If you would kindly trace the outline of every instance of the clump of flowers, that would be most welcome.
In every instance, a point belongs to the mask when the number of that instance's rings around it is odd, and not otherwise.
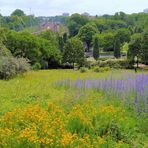
[[[82,91],[90,90],[94,89],[100,91],[98,92],[103,92],[105,97],[110,98],[116,98],[126,103],[127,106],[134,108],[136,112],[142,112],[147,113],[148,111],[148,103],[147,99],[148,93],[148,75],[143,73],[141,74],[124,74],[122,75],[118,78],[114,78],[113,75],[112,75],[105,79],[106,78],[98,79],[82,79],[84,80],[78,79],[74,81],[69,79],[59,82],[56,83],[56,86],[65,87],[63,88],[74,89],[72,88],[78,89]]]
[[[89,100],[82,104],[78,104],[74,106],[71,111],[67,111],[52,103],[49,103],[47,109],[44,109],[37,105],[31,105],[27,107],[17,109],[11,112],[9,112],[0,117],[0,147],[11,147],[12,143],[16,147],[52,147],[63,148],[70,147],[74,148],[77,147],[83,148],[84,147],[88,148],[92,147],[96,148],[101,147],[108,147],[108,143],[116,147],[127,145],[127,146],[131,147],[135,131],[133,130],[136,128],[136,124],[135,120],[127,117],[124,111],[120,111],[119,108],[112,105],[94,105],[92,101]],[[123,120],[120,119],[122,115]]]

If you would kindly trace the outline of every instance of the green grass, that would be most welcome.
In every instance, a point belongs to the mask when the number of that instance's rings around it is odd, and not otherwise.
[[[53,83],[56,81],[68,78],[75,79],[79,78],[96,77],[103,77],[107,74],[100,74],[89,72],[82,74],[78,71],[70,70],[50,70],[46,71],[42,71],[32,72],[34,71],[24,74],[23,76],[19,76],[13,79],[5,81],[4,80],[0,80],[0,104],[1,104],[0,108],[0,112],[1,114],[5,112],[13,110],[14,108],[24,106],[28,104],[35,104],[40,103],[38,104],[46,105],[47,104],[49,100],[59,100],[63,98],[64,96],[64,90],[58,90],[53,87]]]
[[[57,101],[62,100],[65,96],[65,90],[61,89],[57,89],[53,87],[53,83],[59,80],[62,80],[67,78],[74,79],[81,78],[79,79],[90,78],[97,78],[106,77],[111,74],[111,71],[103,73],[96,73],[92,71],[89,71],[85,73],[80,73],[79,71],[69,70],[48,70],[46,71],[32,71],[27,73],[22,76],[19,76],[13,79],[5,81],[4,80],[0,80],[0,113],[2,114],[5,112],[10,111],[17,107],[22,107],[29,104],[40,104],[44,106],[45,104],[45,107],[49,100],[50,101]],[[121,71],[114,71],[114,75],[119,75],[123,72]]]
[[[68,78],[74,80],[80,78],[80,79],[93,78],[105,78],[111,75],[116,78],[120,77],[122,73],[134,73],[134,71],[128,70],[111,70],[107,72],[97,73],[92,70],[82,73],[80,71],[70,70],[48,70],[46,71],[32,71],[27,73],[22,76],[17,76],[16,78],[8,80],[0,80],[0,122],[0,129],[3,133],[2,138],[0,134],[0,139],[4,139],[4,143],[0,142],[0,146],[6,143],[11,145],[12,144],[18,147],[30,147],[32,144],[32,147],[40,147],[38,142],[33,144],[29,141],[31,137],[27,137],[27,141],[16,140],[13,136],[5,134],[5,131],[9,132],[9,129],[12,133],[16,137],[20,136],[17,130],[21,133],[32,132],[30,131],[26,131],[29,127],[32,131],[34,126],[38,129],[42,130],[45,127],[40,125],[48,126],[50,122],[51,116],[54,123],[57,119],[61,121],[65,127],[63,134],[71,134],[77,136],[73,139],[73,143],[69,143],[69,147],[73,146],[74,148],[79,142],[81,147],[90,147],[91,145],[97,148],[98,146],[97,142],[97,137],[100,139],[98,144],[102,145],[101,148],[111,147],[125,147],[130,148],[131,146],[139,148],[145,147],[146,148],[147,144],[147,122],[143,116],[138,116],[133,110],[126,108],[122,102],[117,100],[113,98],[112,99],[106,98],[102,93],[95,90],[83,91],[76,89],[71,89],[60,87],[55,86],[55,82],[67,79]],[[51,129],[54,133],[55,126],[51,124]],[[39,133],[38,137],[41,142],[41,138],[42,140],[40,133]],[[38,121],[42,116],[46,117],[41,119],[38,123]],[[10,115],[6,113],[12,111]],[[60,132],[55,134],[60,136]],[[33,106],[38,104],[40,107]],[[88,140],[86,136],[90,136]],[[87,140],[86,143],[81,142]],[[50,118],[46,115],[49,114]],[[77,129],[76,135],[74,134]],[[60,137],[58,139],[60,142]],[[18,107],[18,111],[16,110]]]

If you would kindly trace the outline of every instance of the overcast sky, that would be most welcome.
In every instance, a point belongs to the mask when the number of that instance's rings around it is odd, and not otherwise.
[[[10,15],[12,11],[13,11],[18,8],[24,10],[24,11],[26,14],[30,14],[30,10],[31,8],[31,13],[35,14],[37,16],[50,16],[59,15],[63,13],[63,12],[67,12],[71,14],[74,13],[80,13],[87,12],[91,14],[92,15],[113,14],[116,12],[123,11],[127,13],[132,13],[141,12],[144,10],[142,9],[148,8],[148,0],[0,0],[0,13],[3,15]]]

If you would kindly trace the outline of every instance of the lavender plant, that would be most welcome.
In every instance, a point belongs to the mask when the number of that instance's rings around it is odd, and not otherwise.
[[[130,107],[133,106],[137,112],[148,112],[148,75],[143,73],[141,74],[122,74],[120,78],[114,78],[112,74],[109,78],[95,79],[83,79],[85,80],[78,79],[74,81],[67,79],[56,83],[56,86],[58,86],[66,88],[73,89],[73,88],[83,90],[81,91],[95,89],[104,93],[105,97],[110,98],[116,98],[120,99],[128,104]]]

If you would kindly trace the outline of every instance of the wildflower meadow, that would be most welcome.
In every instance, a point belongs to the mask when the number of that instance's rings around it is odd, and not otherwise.
[[[52,148],[126,148],[148,148],[148,125],[147,127],[148,119],[148,76],[147,72],[138,72],[136,75],[133,71],[127,70],[112,70],[105,72],[97,73],[90,70],[85,73],[80,73],[79,71],[69,70],[49,70],[47,71],[43,71],[29,72],[23,75],[7,81],[1,80],[0,83],[0,104],[1,102],[0,111],[0,147],[17,148],[43,148],[47,147]]]

